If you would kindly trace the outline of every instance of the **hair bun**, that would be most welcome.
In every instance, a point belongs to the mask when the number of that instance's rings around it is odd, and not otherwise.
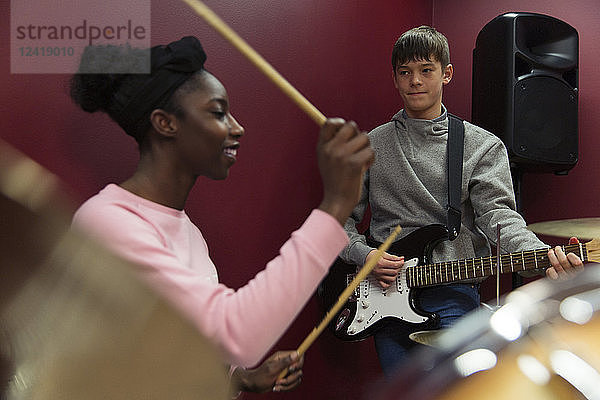
[[[82,55],[78,72],[72,77],[71,82],[70,94],[74,102],[87,112],[94,112],[100,110],[107,111],[112,100],[112,96],[117,90],[126,74],[141,73],[150,69],[150,53],[148,49],[136,49],[129,46],[120,46],[109,45],[105,46],[87,46]]]

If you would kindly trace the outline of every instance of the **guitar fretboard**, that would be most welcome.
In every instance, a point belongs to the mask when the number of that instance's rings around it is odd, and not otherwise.
[[[414,266],[406,268],[406,279],[408,287],[413,288],[431,286],[464,280],[485,277],[501,273],[505,273],[540,269],[544,269],[550,266],[547,248],[504,254],[500,256],[500,264],[498,268],[496,256],[492,256]],[[579,243],[571,245],[562,246],[564,253],[576,253],[584,262],[588,260],[586,244]]]

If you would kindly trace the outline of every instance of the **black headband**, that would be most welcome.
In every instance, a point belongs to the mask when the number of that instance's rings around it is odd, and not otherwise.
[[[180,86],[194,73],[202,69],[207,57],[200,43],[195,37],[188,36],[164,46],[156,46],[151,48],[151,73],[146,81],[140,85],[139,89],[129,98],[115,119],[127,133],[134,136],[139,135],[138,129],[143,120],[151,111],[164,105],[174,92]]]

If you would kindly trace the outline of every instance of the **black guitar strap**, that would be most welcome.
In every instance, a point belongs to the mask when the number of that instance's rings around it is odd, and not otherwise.
[[[461,119],[449,113],[448,112],[449,122],[447,148],[447,181],[448,183],[447,226],[449,233],[449,240],[453,240],[458,236],[461,226],[461,208],[460,204],[461,198],[464,140],[464,125]]]

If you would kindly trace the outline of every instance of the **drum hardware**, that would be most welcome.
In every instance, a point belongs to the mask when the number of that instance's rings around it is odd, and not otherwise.
[[[424,346],[414,351],[392,379],[382,388],[380,381],[374,390],[377,396],[369,396],[378,400],[399,399],[449,400],[490,399],[505,400],[517,398],[538,399],[597,399],[599,395],[600,369],[600,313],[600,268],[591,266],[570,280],[557,282],[544,278],[520,287],[503,298],[504,305],[495,312],[479,309],[467,315],[436,338],[436,347]]]
[[[501,272],[500,268],[501,264],[501,253],[500,238],[501,224],[498,223],[496,229],[497,238],[496,247],[496,265],[497,269],[496,280],[496,307],[500,307],[500,276]]]

